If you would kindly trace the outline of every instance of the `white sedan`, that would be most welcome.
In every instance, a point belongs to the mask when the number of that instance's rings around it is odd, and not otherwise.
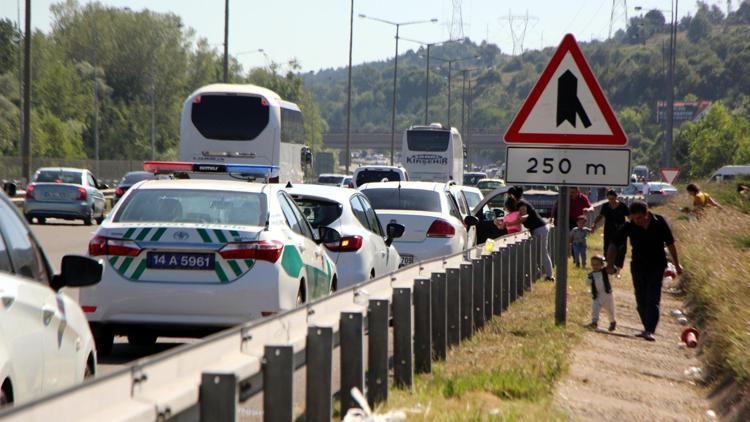
[[[153,344],[158,336],[200,336],[253,319],[293,308],[303,302],[329,294],[337,285],[336,268],[293,199],[279,185],[217,180],[148,180],[135,185],[126,194],[95,234],[89,245],[89,255],[105,258],[103,281],[95,287],[80,290],[80,301],[87,313],[100,353],[105,354],[111,350],[114,335],[126,335],[131,344]]]
[[[0,193],[0,406],[27,402],[41,395],[79,383],[96,372],[96,356],[95,343],[83,312],[75,300],[58,291],[65,286],[77,287],[90,285],[99,281],[102,269],[101,264],[89,258],[80,256],[64,256],[61,274],[53,276],[49,265],[40,246],[13,204]]]
[[[450,190],[451,184],[428,182],[384,182],[367,184],[359,189],[368,199],[384,222],[401,224],[406,228],[402,237],[392,242],[401,256],[401,264],[406,265],[416,262],[460,252],[474,245],[470,243],[467,228],[477,224],[477,219],[471,215],[463,218],[458,205]]]
[[[338,231],[341,237],[338,241],[325,243],[329,256],[336,264],[340,288],[345,287],[395,271],[399,267],[400,257],[396,249],[391,243],[404,232],[404,227],[396,224],[389,224],[385,230],[367,198],[361,193],[352,189],[312,185],[297,185],[286,189],[293,197],[314,229],[329,227]]]

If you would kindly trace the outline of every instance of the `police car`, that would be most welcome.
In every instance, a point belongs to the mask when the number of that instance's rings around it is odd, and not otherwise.
[[[105,268],[100,285],[80,290],[80,301],[90,323],[100,355],[111,351],[114,335],[126,335],[131,344],[153,344],[158,336],[199,336],[252,319],[270,315],[327,294],[336,289],[337,281],[335,265],[326,254],[319,238],[283,187],[275,184],[252,183],[245,181],[180,179],[174,180],[147,180],[133,185],[95,234],[89,245],[89,256],[103,258]],[[261,170],[262,166],[240,165],[218,165],[204,166],[192,163],[148,162],[143,166],[149,171],[185,174],[201,170],[223,172],[241,178]],[[338,235],[334,230],[325,228],[319,231],[328,238]]]

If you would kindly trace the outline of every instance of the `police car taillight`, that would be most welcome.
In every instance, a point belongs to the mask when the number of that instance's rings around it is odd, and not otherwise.
[[[337,242],[325,243],[326,248],[333,252],[350,252],[359,250],[361,248],[363,241],[363,237],[356,235],[352,236],[343,237]]]
[[[89,243],[88,251],[90,256],[136,256],[141,252],[141,248],[133,241],[128,240],[107,238],[103,236],[95,236]]]
[[[273,240],[267,241],[239,242],[229,243],[218,252],[225,259],[252,259],[266,261],[274,263],[278,260],[281,255],[284,246],[281,242]]]
[[[193,172],[193,163],[189,162],[177,162],[155,161],[145,161],[144,164],[144,170],[150,172],[159,174],[163,173],[182,172]]]

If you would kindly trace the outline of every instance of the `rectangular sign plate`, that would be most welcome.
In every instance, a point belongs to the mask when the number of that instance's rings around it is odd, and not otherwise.
[[[541,148],[508,146],[506,153],[506,182],[510,184],[526,184],[572,186],[627,186],[630,182],[630,157],[631,153],[629,149],[600,148]]]

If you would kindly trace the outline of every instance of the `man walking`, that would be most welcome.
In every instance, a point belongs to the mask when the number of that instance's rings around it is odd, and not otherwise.
[[[645,202],[635,201],[629,207],[630,221],[626,222],[615,234],[614,242],[609,244],[607,252],[607,273],[612,274],[617,273],[614,265],[617,255],[617,244],[630,238],[632,252],[631,257],[631,272],[634,288],[638,314],[645,329],[637,336],[649,341],[655,341],[654,335],[659,319],[659,311],[663,274],[668,262],[664,250],[666,245],[678,274],[682,274],[682,268],[680,264],[671,229],[663,216],[652,213]]]
[[[617,192],[611,189],[607,193],[607,197],[608,203],[601,207],[600,213],[596,218],[591,228],[593,233],[599,226],[601,220],[605,220],[604,227],[604,244],[603,251],[606,256],[610,242],[612,243],[618,230],[625,224],[626,218],[629,214],[629,210],[627,205],[619,200]],[[623,268],[627,245],[627,239],[616,245],[618,251],[616,259],[613,263],[619,269]]]

